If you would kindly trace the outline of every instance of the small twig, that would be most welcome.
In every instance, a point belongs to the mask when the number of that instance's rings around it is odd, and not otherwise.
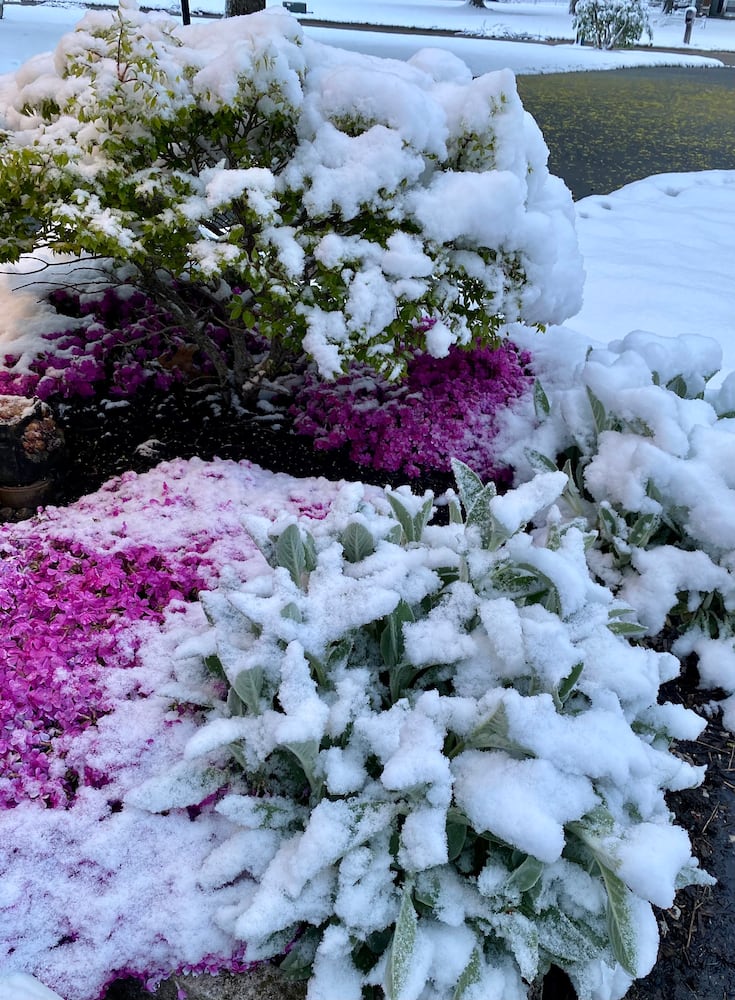
[[[702,828],[701,833],[703,837],[710,823],[714,818],[718,812],[720,808],[720,802],[714,808]]]

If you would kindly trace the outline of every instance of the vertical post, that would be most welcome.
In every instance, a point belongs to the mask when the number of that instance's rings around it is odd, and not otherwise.
[[[683,40],[685,44],[689,44],[691,40],[692,30],[696,13],[696,8],[691,6],[686,9],[685,16],[685,31]]]
[[[181,4],[182,20],[183,25],[189,25],[191,21],[189,4],[189,0],[181,0]]]

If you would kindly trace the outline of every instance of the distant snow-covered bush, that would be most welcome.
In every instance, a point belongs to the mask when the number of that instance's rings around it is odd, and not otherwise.
[[[513,344],[505,340],[496,349],[482,348],[466,351],[453,347],[445,358],[436,359],[426,354],[414,354],[409,360],[405,378],[391,384],[368,366],[353,365],[344,376],[329,382],[308,374],[302,387],[297,389],[291,412],[297,432],[312,437],[318,451],[349,447],[349,458],[359,465],[400,472],[412,478],[431,471],[449,472],[453,456],[470,465],[485,479],[506,480],[511,476],[493,446],[498,414],[532,386],[532,378],[526,371],[531,355],[517,350]]]
[[[522,107],[511,72],[503,71],[473,79],[466,65],[446,53],[421,52],[408,64],[340,51],[305,38],[300,25],[282,10],[183,28],[164,14],[144,15],[126,3],[114,12],[90,11],[53,54],[30,61],[5,88],[2,128],[0,258],[8,262],[43,245],[59,252],[109,259],[167,310],[212,362],[221,381],[243,392],[292,353],[311,355],[323,376],[337,375],[351,358],[369,363],[391,379],[401,372],[413,348],[444,357],[451,345],[490,344],[505,323],[519,319],[534,325],[561,321],[579,308],[581,279],[571,197],[561,181],[548,175],[546,146],[535,123]],[[226,359],[206,329],[209,314],[229,292],[229,283],[241,288],[231,308],[232,358]],[[254,359],[243,334],[254,328],[274,346],[269,358]],[[195,297],[182,294],[181,281],[197,285]],[[425,315],[436,319],[430,329],[416,322]]]
[[[201,599],[212,628],[179,649],[182,691],[201,686],[208,669],[230,689],[226,702],[214,694],[207,723],[191,738],[181,765],[128,793],[127,806],[163,812],[195,803],[219,781],[230,787],[215,809],[232,822],[232,837],[213,850],[200,875],[203,886],[228,888],[220,926],[247,943],[246,958],[286,955],[282,965],[310,976],[309,1000],[357,1000],[381,990],[391,1000],[436,1000],[484,997],[520,1000],[553,961],[569,973],[582,1000],[619,998],[655,961],[658,934],[650,905],[671,906],[678,886],[708,879],[696,866],[686,833],[674,826],[663,792],[695,785],[702,775],[668,749],[671,738],[694,738],[703,722],[683,707],[657,703],[659,685],[679,670],[674,657],[630,644],[624,637],[632,613],[591,577],[585,563],[585,536],[576,525],[561,525],[556,503],[568,480],[561,472],[548,472],[501,498],[461,463],[455,463],[462,506],[453,499],[449,525],[431,526],[432,498],[399,490],[365,496],[361,485],[345,485],[326,517],[306,532],[293,517],[246,521],[272,568],[245,583],[230,581]]]
[[[590,43],[599,49],[609,49],[631,45],[639,41],[645,32],[652,41],[652,31],[647,12],[642,0],[578,0],[575,8],[573,26],[580,41]]]

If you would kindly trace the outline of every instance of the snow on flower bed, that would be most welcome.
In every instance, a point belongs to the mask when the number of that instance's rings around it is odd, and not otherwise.
[[[4,811],[0,812],[0,969],[34,974],[69,1000],[93,1000],[116,971],[144,973],[152,981],[176,968],[224,968],[239,946],[214,923],[216,909],[223,903],[198,887],[197,874],[213,844],[226,835],[230,825],[215,814],[191,816],[185,812],[162,817],[121,809],[122,798],[141,778],[173,764],[196,729],[196,714],[166,694],[175,647],[207,624],[198,604],[183,600],[193,583],[213,586],[225,570],[247,576],[261,572],[264,561],[240,525],[243,505],[270,519],[289,509],[317,519],[324,516],[335,487],[323,481],[298,481],[241,463],[170,462],[143,476],[129,473],[66,509],[49,508],[34,520],[0,528],[4,662],[2,703]],[[67,573],[52,590],[48,585],[55,568]],[[17,764],[16,748],[22,756],[20,777],[7,779]],[[185,580],[182,592],[171,585]]]

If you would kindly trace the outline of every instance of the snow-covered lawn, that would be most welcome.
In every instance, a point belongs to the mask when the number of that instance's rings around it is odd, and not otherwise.
[[[223,605],[261,616],[262,633],[289,637],[288,676],[278,674],[279,709],[269,710],[256,737],[242,728],[243,747],[257,756],[259,739],[304,747],[329,732],[324,779],[335,802],[364,789],[389,812],[390,796],[425,787],[430,806],[405,828],[401,864],[442,866],[441,835],[452,780],[441,742],[448,731],[466,738],[452,773],[463,810],[477,829],[488,828],[529,862],[513,891],[542,863],[548,906],[579,906],[574,919],[597,920],[601,896],[560,853],[565,828],[603,802],[617,826],[583,833],[600,865],[615,841],[617,871],[634,896],[630,917],[636,936],[629,974],[644,974],[655,959],[657,933],[647,900],[669,906],[678,870],[689,865],[688,838],[668,823],[661,792],[697,781],[692,769],[668,755],[664,734],[691,738],[702,724],[689,713],[654,706],[658,684],[677,669],[672,657],[631,650],[606,621],[623,630],[636,619],[653,634],[683,594],[689,631],[678,652],[698,652],[705,681],[733,695],[724,705],[728,724],[735,723],[735,652],[726,630],[711,640],[705,628],[713,601],[729,613],[735,604],[735,374],[735,171],[654,177],[575,205],[577,228],[587,275],[582,310],[541,335],[516,327],[512,337],[533,354],[539,389],[508,412],[502,431],[505,453],[517,471],[519,491],[486,505],[495,539],[482,553],[463,550],[459,528],[430,529],[401,548],[389,530],[390,504],[381,490],[273,474],[246,464],[171,461],[142,476],[129,473],[66,509],[50,508],[28,523],[0,526],[0,613],[7,615],[0,680],[1,740],[7,763],[0,782],[6,808],[0,815],[0,999],[31,1000],[45,995],[24,976],[31,973],[67,1000],[94,1000],[112,977],[136,971],[153,983],[172,969],[242,968],[237,926],[264,940],[285,914],[252,912],[253,884],[237,867],[239,859],[305,921],[322,921],[333,844],[303,838],[314,880],[309,897],[298,865],[288,866],[301,841],[278,830],[242,831],[234,798],[215,810],[209,800],[222,775],[190,767],[197,754],[234,741],[231,713],[201,669],[202,659],[217,654],[243,664],[254,643]],[[412,663],[420,667],[435,636],[444,660],[458,659],[461,685],[442,701],[425,691],[414,705],[373,711],[361,671],[337,673],[329,723],[298,649],[333,641],[308,631],[310,602],[336,595],[321,616],[335,633],[436,592],[435,569],[449,566],[460,584],[406,634]],[[496,4],[479,15],[453,0],[414,6],[384,2],[367,7],[374,23],[492,26],[493,32],[570,39],[566,4]],[[451,49],[482,68],[602,68],[660,56],[460,39]],[[471,905],[457,884],[444,882],[439,895],[455,947],[446,951],[436,924],[422,930],[410,955],[442,992],[471,962],[473,943],[462,926]],[[74,25],[78,10],[7,5],[0,27],[0,68],[11,71]],[[340,869],[340,919],[353,930],[379,900],[390,916],[398,902],[356,841]],[[0,346],[34,351],[44,325],[42,311],[16,271],[0,287]],[[294,523],[315,537],[323,590],[304,595],[290,555],[273,570],[251,539],[282,535]],[[526,606],[494,593],[484,577],[498,564],[498,553],[544,580],[546,604]],[[340,924],[321,947],[321,991],[332,981],[342,1000],[355,996],[356,978],[346,974]],[[595,959],[578,973],[592,996],[621,997],[631,977],[618,966]],[[590,498],[581,500],[563,476],[543,466],[573,444],[582,456]],[[490,793],[479,761],[485,758],[506,781],[526,780],[524,796],[496,794],[496,818],[483,809],[477,789]],[[318,30],[314,37],[395,55],[416,41]],[[524,995],[506,954],[502,972],[477,972],[486,1000]],[[531,940],[521,922],[494,926],[523,970],[534,970]],[[735,22],[698,22],[694,45],[735,50]],[[42,694],[68,725],[64,734],[34,732],[33,713]],[[346,566],[335,543],[353,523],[370,532],[374,551],[355,528],[362,552]],[[507,728],[478,743],[476,701],[494,720],[501,701]],[[482,872],[485,899],[501,899],[507,871],[499,864]],[[620,745],[619,760],[583,727],[590,711]],[[343,4],[313,1],[313,17],[349,20]],[[185,599],[191,585],[222,589],[209,608]],[[485,695],[478,662],[490,663],[504,695]],[[367,745],[382,767],[382,790],[366,781]],[[72,774],[82,783],[69,809],[43,807],[69,793]],[[178,774],[166,809],[155,776]],[[654,25],[656,44],[672,44],[675,24]],[[265,639],[257,649],[267,683],[273,666]],[[566,681],[578,714],[562,712]],[[575,879],[576,902],[563,897],[564,879]],[[363,730],[363,746],[349,734],[348,718]],[[463,557],[479,591],[470,600]],[[541,738],[546,724],[558,726],[558,742]],[[67,598],[84,589],[84,615]],[[667,544],[646,544],[660,528]],[[97,645],[77,641],[86,627]],[[37,757],[24,754],[31,732]],[[485,624],[464,630],[473,613]],[[377,592],[365,597],[371,572]],[[0,103],[11,84],[0,79]]]

